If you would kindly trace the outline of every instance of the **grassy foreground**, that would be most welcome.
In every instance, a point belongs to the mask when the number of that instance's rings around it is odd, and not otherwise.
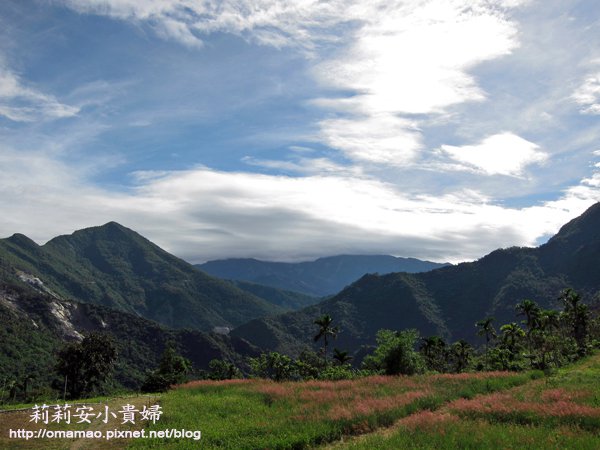
[[[145,426],[145,432],[186,431],[188,436],[156,438],[118,439],[107,441],[92,439],[66,440],[20,440],[7,438],[7,428],[39,429],[39,425],[29,424],[29,411],[0,413],[0,448],[80,448],[255,449],[344,448],[363,449],[433,448],[447,449],[492,448],[554,448],[591,449],[600,448],[600,355],[594,355],[547,378],[538,372],[520,373],[497,372],[449,375],[428,375],[409,377],[372,377],[334,382],[322,381],[276,383],[264,380],[238,380],[218,382],[192,382],[162,395],[159,401],[165,414],[155,423],[122,424],[113,420],[106,424],[96,421],[91,425],[46,425],[50,429],[132,430]],[[115,399],[109,406],[115,410],[128,402],[140,408],[157,400],[139,397],[130,399]],[[188,433],[201,430],[201,440],[196,440]]]
[[[391,428],[357,438],[345,440],[329,447],[333,449],[411,449],[415,448],[462,449],[498,448],[507,449],[600,449],[600,355],[596,355],[568,368],[562,369],[554,376],[537,380],[500,392],[479,395],[469,399],[457,399],[434,411],[421,411],[400,420]]]
[[[391,425],[397,420],[423,410],[435,409],[457,398],[474,398],[477,394],[501,391],[523,384],[541,375],[537,373],[522,374],[493,372],[473,374],[390,377],[378,376],[334,382],[320,381],[275,383],[263,380],[239,380],[220,382],[202,382],[190,383],[164,395],[161,400],[165,413],[164,418],[148,429],[202,430],[201,449],[276,449],[308,448],[338,440],[345,436],[362,434]],[[132,443],[131,448],[161,448],[184,449],[198,448],[198,442],[188,439],[156,439],[152,440],[138,440]]]

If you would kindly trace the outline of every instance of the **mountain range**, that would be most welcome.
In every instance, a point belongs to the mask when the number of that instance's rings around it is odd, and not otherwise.
[[[31,377],[39,382],[51,375],[57,349],[66,341],[81,339],[85,332],[102,331],[111,333],[115,338],[119,352],[116,375],[119,384],[132,388],[139,387],[147,370],[154,368],[167,343],[173,345],[199,369],[206,369],[211,359],[227,359],[243,367],[245,357],[258,354],[258,349],[243,339],[226,335],[228,329],[252,319],[302,308],[318,302],[320,298],[250,282],[221,280],[206,274],[184,261],[168,253],[135,232],[114,222],[77,231],[70,235],[60,236],[41,246],[22,234],[16,234],[0,241],[0,379]],[[221,333],[205,333],[214,329]]]
[[[249,282],[220,280],[171,255],[135,232],[114,222],[58,237],[41,246],[20,233],[0,241],[0,376],[31,373],[47,376],[57,348],[66,340],[80,339],[83,332],[101,330],[111,332],[118,342],[121,359],[117,366],[119,381],[124,386],[138,387],[145,371],[154,367],[167,342],[171,342],[199,368],[205,368],[212,358],[223,358],[241,364],[245,356],[254,355],[261,350],[274,350],[292,354],[314,344],[312,338],[317,331],[314,320],[324,314],[330,314],[341,331],[332,345],[353,352],[358,360],[364,349],[373,344],[376,332],[381,328],[396,329],[417,328],[422,336],[439,335],[451,340],[466,339],[477,345],[475,321],[494,315],[497,325],[517,320],[514,305],[527,297],[546,307],[556,307],[560,290],[571,286],[589,302],[600,302],[600,202],[561,228],[546,244],[536,248],[513,247],[497,250],[475,261],[418,273],[397,272],[386,274],[368,273],[373,266],[358,267],[357,261],[393,260],[393,257],[366,257],[342,256],[293,265],[257,262],[254,266],[286,267],[288,279],[295,269],[301,275],[294,282],[297,286],[305,284],[321,270],[320,275],[360,273],[360,278],[336,294],[321,301],[315,297]],[[235,327],[229,334],[207,333],[216,327],[225,330]],[[326,292],[316,280],[313,292]]]
[[[411,258],[396,257],[388,255],[340,255],[321,258],[314,261],[295,263],[269,262],[252,259],[230,259],[209,261],[195,266],[210,275],[225,279],[237,280],[256,283],[290,291],[295,291],[313,296],[322,297],[338,293],[342,289],[365,274],[370,273],[385,274],[395,272],[406,272],[411,273],[427,271],[449,265]]]
[[[536,248],[523,248],[515,247],[496,250],[476,261],[446,267],[423,273],[395,273],[384,275],[367,274],[333,297],[313,306],[298,311],[251,321],[233,330],[232,335],[246,339],[261,348],[294,353],[311,344],[311,337],[318,330],[313,321],[324,314],[330,314],[341,330],[334,345],[342,349],[353,351],[365,345],[373,344],[376,331],[382,328],[398,330],[415,327],[423,336],[438,335],[451,340],[465,339],[474,344],[481,343],[476,334],[475,322],[485,317],[494,316],[496,325],[521,320],[515,316],[515,304],[524,299],[534,300],[544,307],[559,307],[557,299],[562,289],[571,287],[580,293],[587,302],[600,301],[600,205],[596,203],[582,215],[562,227],[558,233],[545,244]]]

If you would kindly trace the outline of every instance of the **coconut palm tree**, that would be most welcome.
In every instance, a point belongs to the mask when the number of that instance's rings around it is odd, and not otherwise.
[[[337,361],[340,366],[342,366],[350,362],[353,358],[347,351],[343,351],[336,348],[334,348],[333,359]]]
[[[485,336],[486,340],[486,347],[491,340],[497,337],[496,331],[492,323],[495,320],[494,317],[488,317],[484,319],[477,322],[476,325],[479,328],[478,333],[479,336]]]
[[[454,357],[455,367],[456,372],[460,373],[468,366],[472,356],[473,351],[473,347],[466,341],[462,339],[452,344],[452,356]]]
[[[500,329],[502,333],[502,342],[509,351],[513,358],[515,353],[518,346],[519,341],[525,336],[525,332],[517,323],[513,322],[508,324],[503,325]]]
[[[560,327],[560,314],[558,311],[550,309],[551,310],[541,310],[539,315],[540,327],[543,331],[553,331],[551,330],[557,331]]]
[[[486,340],[485,351],[485,363],[486,369],[488,366],[488,356],[489,344],[491,340],[497,337],[496,331],[492,323],[495,319],[492,317],[488,317],[484,319],[477,322],[475,326],[479,328],[478,333],[479,336],[485,336]]]
[[[516,305],[517,315],[522,316],[524,315],[526,319],[524,322],[528,330],[528,334],[530,334],[532,330],[538,326],[539,324],[540,309],[536,302],[528,299],[525,299]]]
[[[327,356],[328,336],[336,338],[339,331],[339,327],[332,327],[333,320],[329,314],[325,314],[313,322],[314,324],[319,326],[319,330],[317,334],[313,338],[315,342],[319,341],[322,337],[323,341],[323,346],[322,350],[323,356],[326,360]]]

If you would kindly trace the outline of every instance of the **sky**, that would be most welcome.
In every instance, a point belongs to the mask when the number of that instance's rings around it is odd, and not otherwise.
[[[234,256],[277,261],[298,261],[339,254],[388,254],[446,262],[472,261],[499,247],[539,245],[600,199],[600,8],[595,0],[253,0],[2,0],[0,10],[0,238],[21,232],[41,244],[61,234],[114,221],[133,229],[170,252],[193,263]]]

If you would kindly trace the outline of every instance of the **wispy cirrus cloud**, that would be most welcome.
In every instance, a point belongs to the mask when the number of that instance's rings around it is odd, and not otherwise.
[[[596,115],[600,115],[600,70],[599,72],[588,74],[588,75],[583,82],[572,95],[572,99],[580,106],[580,112],[583,114]]]
[[[254,42],[279,48],[290,46],[312,51],[319,42],[333,41],[337,39],[333,28],[359,18],[344,13],[346,3],[338,0],[324,2],[313,0],[301,0],[293,2],[274,0],[228,0],[216,2],[200,2],[193,0],[151,0],[142,2],[135,0],[62,0],[66,5],[82,13],[105,15],[122,20],[132,21],[146,25],[155,30],[160,36],[177,41],[187,46],[198,47],[203,46],[203,38],[211,33],[224,32],[234,34]]]
[[[64,0],[65,4],[80,12],[103,15],[148,26],[161,36],[189,46],[201,46],[210,33],[223,32],[240,36],[249,41],[275,48],[294,47],[303,51],[317,63],[309,73],[322,87],[334,93],[311,100],[311,104],[320,108],[326,117],[316,122],[322,142],[340,151],[348,158],[369,163],[406,165],[419,159],[419,151],[424,149],[418,119],[409,115],[446,115],[447,108],[457,104],[484,101],[486,93],[469,72],[477,64],[510,54],[518,45],[517,26],[510,16],[512,10],[523,5],[527,1],[450,0],[348,2],[304,0],[296,2],[231,0],[215,3],[186,0],[156,0],[145,2],[129,0]]]
[[[75,116],[79,111],[79,107],[69,105],[62,103],[52,95],[43,92],[31,86],[26,85],[8,66],[0,56],[0,115],[15,122],[32,122],[37,120],[50,119],[56,119]]]
[[[386,113],[357,117],[348,117],[322,120],[319,124],[321,137],[326,144],[333,148],[342,150],[346,156],[354,160],[383,164],[398,165],[402,166],[412,162],[422,147],[422,137],[415,122]]]
[[[285,160],[269,160],[259,159],[248,156],[242,159],[245,163],[254,166],[294,173],[306,175],[331,174],[357,176],[363,175],[363,171],[360,167],[343,165],[337,163],[328,158],[318,158],[298,157],[292,154],[292,158]]]

